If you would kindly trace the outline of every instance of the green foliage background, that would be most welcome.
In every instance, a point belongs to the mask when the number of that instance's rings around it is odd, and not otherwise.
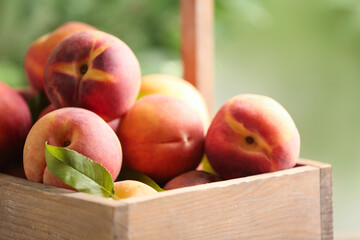
[[[294,118],[302,138],[301,157],[333,164],[334,204],[334,222],[335,232],[358,232],[360,228],[360,150],[360,79],[360,2],[355,0],[266,0],[215,0],[216,6],[215,36],[216,52],[215,111],[231,97],[243,93],[255,93],[271,96],[280,102]],[[143,74],[154,73],[166,73],[181,76],[182,69],[179,51],[179,16],[178,1],[148,0],[0,0],[0,80],[14,86],[27,85],[23,69],[23,59],[28,46],[38,37],[54,29],[63,23],[72,20],[82,21],[119,37],[131,47],[139,59]]]

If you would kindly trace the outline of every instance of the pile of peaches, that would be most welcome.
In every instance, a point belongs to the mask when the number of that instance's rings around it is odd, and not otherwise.
[[[276,101],[269,97],[251,94],[240,94],[228,100],[211,119],[204,100],[198,90],[185,80],[173,76],[158,74],[142,76],[139,63],[134,53],[124,42],[112,35],[80,22],[68,22],[52,32],[41,37],[31,44],[25,56],[25,72],[31,88],[30,95],[44,93],[49,103],[34,120],[26,100],[30,98],[24,92],[15,90],[0,82],[0,169],[9,174],[14,173],[14,169],[20,161],[25,175],[28,180],[60,187],[73,189],[48,170],[45,158],[45,144],[73,150],[100,164],[110,173],[115,186],[115,194],[119,197],[153,194],[157,191],[146,184],[132,180],[117,180],[121,169],[131,169],[149,177],[166,190],[287,169],[295,166],[300,150],[300,138],[299,133],[289,113]]]

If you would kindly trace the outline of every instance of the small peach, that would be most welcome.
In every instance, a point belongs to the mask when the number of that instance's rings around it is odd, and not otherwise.
[[[151,187],[141,182],[133,180],[122,180],[124,181],[119,181],[114,183],[115,190],[115,194],[118,198],[123,199],[127,198],[134,197],[149,195],[157,193],[157,191]]]

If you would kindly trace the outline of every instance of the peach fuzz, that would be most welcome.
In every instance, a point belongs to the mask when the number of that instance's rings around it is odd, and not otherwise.
[[[164,190],[168,190],[186,187],[204,184],[219,181],[221,180],[221,178],[213,174],[203,171],[193,170],[188,172],[187,172],[180,175],[167,182],[165,186],[164,185]]]
[[[43,111],[39,114],[38,119],[42,117],[48,113],[53,111],[57,109],[54,105],[51,104],[49,105],[43,109]],[[110,127],[115,131],[117,130],[120,120],[120,118],[118,118],[113,120],[112,120],[108,122],[107,122]]]
[[[32,123],[31,115],[28,106],[22,96],[17,92],[9,86],[4,83],[0,82],[0,169],[5,168],[16,165],[20,162],[21,164],[22,151],[26,137],[31,127]]]
[[[287,111],[276,101],[269,97],[258,95],[245,94],[234,97],[222,106],[214,118],[209,128],[205,142],[205,151],[211,165],[218,174],[223,178],[228,179],[275,171],[294,167],[299,157],[300,149],[300,136],[293,120]]]
[[[141,182],[133,180],[122,180],[124,181],[119,181],[114,183],[115,190],[115,194],[118,198],[122,199],[141,196],[150,195],[157,193],[157,191],[151,187]]]
[[[61,42],[54,48],[49,57],[45,68],[44,77],[45,91],[51,103],[57,108],[64,107],[81,107],[92,111],[102,117],[106,122],[121,117],[132,106],[136,99],[140,88],[141,74],[139,62],[134,54],[126,44],[114,36],[100,31],[83,31],[73,34]]]
[[[87,24],[79,22],[67,22],[59,27],[54,31],[44,35],[34,41],[29,47],[26,53],[24,62],[24,66],[28,81],[32,87],[38,90],[44,91],[44,71],[47,59],[54,47],[65,38],[74,33],[79,31],[95,29],[95,28]]]
[[[152,74],[143,76],[141,80],[140,97],[145,96],[151,94],[162,94],[180,99],[190,105],[200,116],[206,131],[210,123],[210,117],[208,108],[201,94],[192,84],[181,78],[169,75],[163,74]]]
[[[162,184],[182,173],[195,169],[199,163],[203,155],[204,132],[202,122],[198,114],[184,102],[175,98],[163,95],[154,94],[140,98],[121,120],[117,133],[123,147],[124,155],[124,165],[129,168],[143,173],[147,175],[158,183]]]
[[[104,120],[94,113],[85,109],[68,107],[70,108],[62,108],[51,112],[45,115],[36,122],[31,129],[26,139],[23,160],[25,173],[28,180],[52,185],[65,188],[70,188],[59,179],[49,172],[46,165],[45,154],[45,145],[46,141],[50,145],[61,147],[65,147],[69,149],[74,150],[95,161],[103,165],[110,173],[114,181],[119,173],[122,163],[122,151],[119,140],[114,132]]]

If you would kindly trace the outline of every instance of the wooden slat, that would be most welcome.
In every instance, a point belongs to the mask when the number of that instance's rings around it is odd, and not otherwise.
[[[308,166],[303,166],[289,170],[204,185],[174,190],[162,193],[157,196],[149,196],[143,199],[128,199],[128,239],[134,240],[143,239],[149,240],[154,239],[243,239],[321,239],[320,183],[319,178],[320,173],[319,168]]]
[[[3,240],[22,240],[74,239],[88,239],[101,240],[114,239],[115,234],[113,229],[114,205],[119,211],[124,207],[118,202],[103,198],[90,195],[30,182],[26,180],[5,175],[0,173],[0,239]],[[117,231],[121,233],[121,228]]]
[[[35,183],[22,179],[0,174],[0,239],[122,239],[127,240],[150,239],[332,239],[332,204],[331,185],[331,169],[329,165],[307,160],[302,160],[298,163],[305,165],[288,170],[242,178],[164,192],[155,195],[116,201]]]
[[[214,90],[214,48],[213,37],[214,5],[213,0],[180,0],[181,26],[181,49],[184,71],[184,79],[188,81],[198,88],[204,97],[211,113],[213,108]]]
[[[310,160],[301,159],[299,162],[301,164],[317,167],[320,169],[320,186],[321,208],[321,225],[322,239],[329,240],[333,239],[333,213],[332,190],[332,169],[331,165],[323,163]]]

